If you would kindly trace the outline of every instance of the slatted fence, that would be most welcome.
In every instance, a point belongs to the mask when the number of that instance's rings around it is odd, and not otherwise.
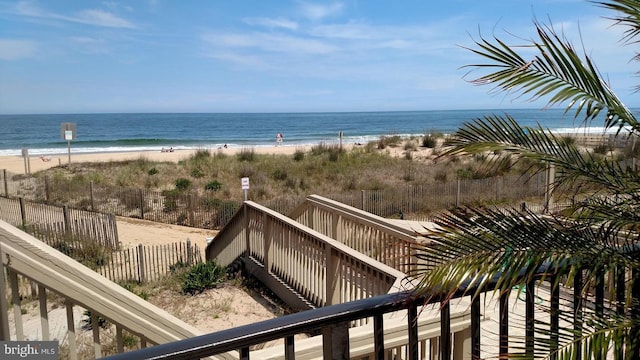
[[[181,268],[188,267],[204,260],[201,251],[196,244],[192,244],[188,239],[186,242],[178,242],[170,244],[147,246],[139,245],[135,247],[112,252],[103,266],[98,268],[97,272],[115,282],[121,282],[134,281],[140,283],[145,283],[158,280],[167,275]]]
[[[117,249],[119,245],[115,215],[111,214],[92,212],[25,201],[23,198],[13,199],[0,197],[0,218],[8,223],[21,229],[51,246],[58,248],[80,250],[85,247],[97,244],[107,249]]]

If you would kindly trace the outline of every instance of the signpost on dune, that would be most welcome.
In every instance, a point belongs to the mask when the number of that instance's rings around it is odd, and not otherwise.
[[[62,139],[67,141],[68,155],[68,166],[70,167],[71,163],[71,159],[70,146],[71,140],[75,140],[76,138],[76,123],[61,123],[61,135]]]

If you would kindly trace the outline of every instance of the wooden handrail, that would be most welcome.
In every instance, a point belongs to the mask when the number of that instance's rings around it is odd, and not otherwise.
[[[159,344],[196,336],[202,334],[199,330],[146,301],[81,264],[59,252],[30,235],[0,220],[0,235],[2,267],[24,276],[61,295],[71,302],[94,312],[153,343]],[[4,315],[2,321],[7,321]]]

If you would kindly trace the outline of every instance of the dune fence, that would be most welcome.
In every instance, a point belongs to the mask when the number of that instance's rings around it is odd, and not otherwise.
[[[73,249],[77,250],[96,245],[108,249],[118,249],[119,243],[115,216],[112,214],[92,212],[69,208],[65,206],[61,207],[26,201],[22,198],[15,199],[0,197],[0,219],[32,235],[42,241],[66,254]]]
[[[133,281],[139,283],[145,283],[159,280],[165,276],[196,264],[203,261],[203,256],[201,251],[198,246],[188,240],[185,242],[179,242],[161,245],[145,246],[141,244],[135,247],[112,252],[105,261],[96,271],[111,280],[119,283]]]

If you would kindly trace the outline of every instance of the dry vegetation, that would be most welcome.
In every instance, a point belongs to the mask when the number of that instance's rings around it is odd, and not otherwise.
[[[318,144],[309,151],[298,150],[292,155],[275,155],[257,154],[251,149],[245,149],[234,155],[204,150],[197,151],[192,157],[179,163],[150,161],[144,158],[130,161],[99,163],[83,163],[69,169],[60,167],[41,172],[36,176],[48,176],[55,184],[65,182],[73,186],[86,188],[90,182],[96,185],[116,185],[120,187],[167,191],[190,189],[200,194],[213,193],[222,200],[242,200],[241,177],[249,177],[251,184],[250,199],[260,202],[277,197],[284,198],[310,194],[332,194],[357,190],[381,190],[406,185],[428,185],[434,183],[493,176],[514,170],[508,165],[489,171],[477,161],[464,162],[437,158],[442,150],[443,138],[436,134],[429,134],[422,138],[403,139],[397,136],[383,137],[378,141],[354,147],[350,150],[342,150],[336,145]]]

